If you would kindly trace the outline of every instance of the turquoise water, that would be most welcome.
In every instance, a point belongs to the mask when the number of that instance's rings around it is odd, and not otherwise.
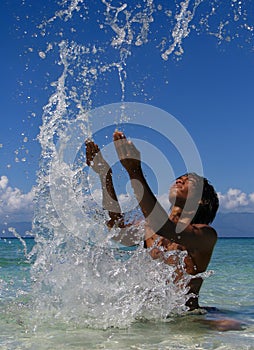
[[[0,239],[0,346],[2,350],[19,349],[79,349],[149,349],[254,349],[254,278],[253,269],[254,259],[253,255],[254,245],[254,239],[219,239],[209,268],[215,273],[205,280],[200,297],[201,305],[218,307],[221,311],[205,315],[193,315],[172,317],[166,321],[146,321],[138,320],[127,327],[122,328],[94,329],[74,323],[60,321],[56,317],[38,325],[38,318],[45,316],[36,314],[33,304],[30,270],[33,262],[27,262],[23,252],[23,246],[18,239]],[[244,324],[243,330],[222,332],[201,323],[201,320],[227,318],[238,320]],[[28,252],[33,248],[34,241],[30,239],[26,241]]]

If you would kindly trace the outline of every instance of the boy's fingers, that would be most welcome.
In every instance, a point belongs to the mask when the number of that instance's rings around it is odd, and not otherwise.
[[[116,130],[113,134],[114,141],[115,140],[126,139],[126,138],[123,132],[117,131]]]

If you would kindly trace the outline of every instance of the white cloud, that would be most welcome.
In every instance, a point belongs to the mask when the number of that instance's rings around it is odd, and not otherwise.
[[[235,189],[231,188],[225,194],[219,193],[218,193],[220,204],[220,210],[230,212],[228,211],[239,212],[254,212],[254,193],[247,194],[239,189]]]
[[[250,193],[252,194],[249,194],[250,201],[254,204],[254,193]]]
[[[4,190],[7,186],[8,182],[8,178],[6,176],[2,176],[0,179],[0,190]]]
[[[8,178],[5,176],[0,176],[0,217],[1,221],[5,222],[18,221],[31,221],[33,214],[33,204],[34,192],[33,188],[29,193],[22,193],[20,189],[8,186]]]

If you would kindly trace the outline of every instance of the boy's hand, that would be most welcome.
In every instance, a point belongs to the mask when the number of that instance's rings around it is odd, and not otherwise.
[[[90,140],[86,140],[85,142],[86,148],[86,159],[87,165],[91,167],[94,171],[100,175],[106,175],[108,172],[110,168],[108,164],[103,157],[99,148],[97,144]]]
[[[128,141],[123,133],[124,132],[115,131],[113,135],[114,142],[117,153],[122,165],[126,170],[129,174],[131,176],[132,176],[141,172],[141,162],[140,153],[138,150],[131,141]]]

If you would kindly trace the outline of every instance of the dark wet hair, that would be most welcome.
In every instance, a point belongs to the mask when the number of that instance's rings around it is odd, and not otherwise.
[[[219,201],[218,196],[214,188],[209,182],[207,179],[194,173],[188,173],[184,175],[193,177],[196,180],[198,184],[202,184],[203,186],[202,194],[198,208],[194,217],[191,222],[193,224],[207,224],[212,223],[216,215],[216,213],[219,207]]]

